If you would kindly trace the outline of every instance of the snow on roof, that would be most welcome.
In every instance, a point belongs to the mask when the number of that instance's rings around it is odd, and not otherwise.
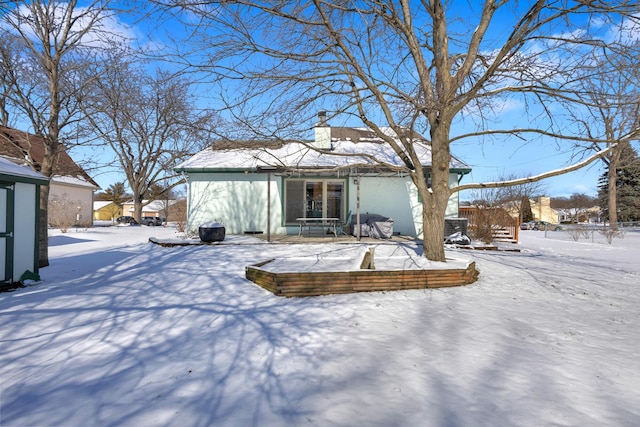
[[[167,205],[169,206],[173,205],[176,201],[177,200],[154,200],[145,206],[146,209],[149,210],[157,211],[161,211],[167,207]]]
[[[8,160],[4,158],[0,157],[0,173],[8,175],[21,177],[26,178],[42,180],[47,180],[47,178],[37,172],[33,171],[30,167],[26,166],[19,165]]]
[[[80,175],[76,176],[64,176],[56,175],[51,178],[51,182],[56,183],[70,185],[81,187],[85,187],[93,189],[98,189],[99,187],[88,181],[84,177]]]
[[[94,210],[98,210],[113,203],[112,201],[94,201],[93,204],[93,208]]]
[[[178,166],[175,170],[183,171],[229,169],[236,169],[255,170],[260,167],[275,167],[289,169],[303,168],[316,169],[330,169],[373,166],[380,163],[392,167],[403,167],[404,163],[389,145],[374,137],[361,137],[357,142],[350,139],[331,138],[332,150],[319,150],[311,148],[311,144],[296,142],[289,143],[279,148],[242,148],[218,150],[208,148],[198,153]],[[423,166],[431,166],[431,147],[423,141],[416,141],[414,145]],[[466,164],[452,157],[450,168],[455,169],[471,169]],[[363,131],[360,127],[352,130]]]
[[[167,207],[173,205],[178,201],[172,199],[168,200],[164,199],[160,200],[154,200],[150,202],[146,199],[142,201],[144,211],[161,211]],[[134,204],[134,200],[130,200],[126,202],[125,201],[124,205],[130,205]]]

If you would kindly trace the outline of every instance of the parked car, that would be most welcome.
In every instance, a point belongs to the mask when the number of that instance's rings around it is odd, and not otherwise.
[[[523,222],[521,225],[520,223],[520,229],[523,230],[531,230],[533,227],[533,223],[536,221],[531,221],[527,222]]]
[[[562,229],[562,227],[561,226],[557,224],[553,224],[546,221],[532,221],[531,224],[531,229],[536,230],[542,230],[557,231]]]
[[[138,223],[137,222],[133,217],[129,216],[121,216],[117,218],[116,221],[119,224],[124,224],[135,225]]]
[[[141,224],[148,226],[160,226],[163,224],[163,220],[161,218],[157,217],[143,217],[141,220]]]

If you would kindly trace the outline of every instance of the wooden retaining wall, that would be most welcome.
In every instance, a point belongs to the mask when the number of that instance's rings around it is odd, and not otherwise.
[[[281,273],[268,271],[262,267],[273,260],[264,262],[246,267],[246,278],[277,295],[288,297],[299,297],[361,292],[397,290],[434,288],[460,286],[476,282],[478,275],[475,262],[472,262],[464,269],[403,270],[399,271],[377,270],[368,270],[321,272],[295,272]]]

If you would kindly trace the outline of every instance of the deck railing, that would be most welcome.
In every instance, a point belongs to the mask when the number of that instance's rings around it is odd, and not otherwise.
[[[519,220],[511,216],[504,208],[498,207],[484,207],[474,206],[472,207],[459,207],[459,217],[467,219],[468,232],[471,238],[484,241],[488,243],[497,237],[498,230],[505,230],[513,239],[518,240],[519,224]]]

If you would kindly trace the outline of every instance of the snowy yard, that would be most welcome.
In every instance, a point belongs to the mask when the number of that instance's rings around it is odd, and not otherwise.
[[[44,283],[0,295],[0,426],[8,426],[436,426],[640,426],[640,232],[630,232],[612,244],[544,238],[544,232],[522,231],[519,252],[450,251],[452,256],[476,259],[480,280],[467,287],[288,299],[277,297],[243,278],[245,265],[273,257],[295,257],[317,254],[340,258],[362,249],[356,245],[331,243],[308,245],[263,244],[246,237],[229,236],[237,245],[164,248],[147,242],[149,237],[172,238],[175,230],[156,227],[109,227],[50,234],[50,266],[40,271]],[[376,248],[377,257],[419,252],[418,246],[381,245]]]

